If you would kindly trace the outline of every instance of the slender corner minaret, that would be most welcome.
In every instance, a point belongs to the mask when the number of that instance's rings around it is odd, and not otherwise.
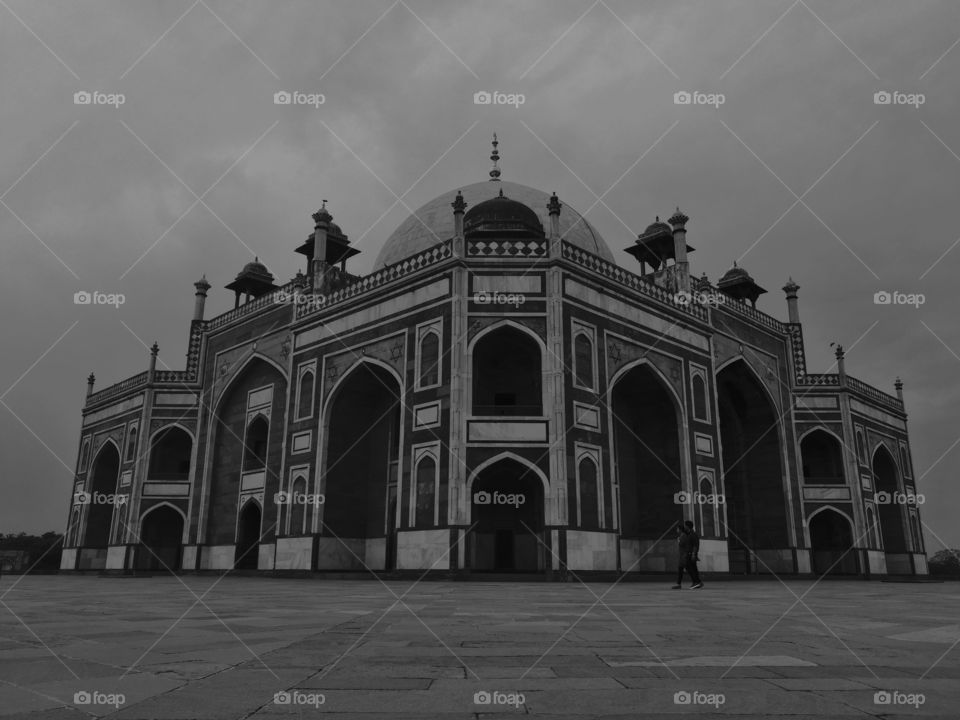
[[[800,324],[798,305],[798,296],[797,292],[801,287],[793,281],[792,276],[786,285],[782,288],[785,293],[787,301],[789,324]]]
[[[549,255],[552,257],[560,257],[560,243],[561,239],[559,222],[561,209],[562,205],[558,198],[557,194],[553,192],[547,205],[549,217]]]
[[[95,376],[92,371],[87,378],[87,397],[89,397],[93,392],[95,381]]]
[[[207,293],[211,286],[204,274],[201,279],[194,284],[196,289],[195,296],[195,304],[193,320],[198,321],[203,320],[204,316]]]
[[[895,381],[894,385],[897,395],[900,402],[902,406],[904,402],[903,389],[903,383],[900,377],[898,376]]]
[[[326,209],[326,200],[324,199],[320,210],[312,215],[315,223],[312,266],[310,270],[314,292],[322,293],[326,292],[326,283],[328,264],[326,260],[327,254],[327,233],[332,216]]]
[[[451,205],[453,209],[454,217],[454,229],[453,252],[455,257],[464,257],[465,253],[464,242],[464,226],[463,222],[464,214],[467,204],[464,199],[461,191],[458,191],[455,200]]]
[[[674,247],[674,259],[677,269],[677,282],[680,290],[689,293],[690,289],[689,264],[687,257],[686,230],[685,225],[690,219],[677,207],[673,216],[669,218],[669,222],[673,229]]]
[[[490,158],[493,163],[493,165],[489,173],[491,181],[500,181],[501,172],[498,166],[499,156],[498,145],[499,145],[496,133],[493,133],[492,150]]]
[[[845,364],[845,354],[842,346],[838,342],[836,345],[835,354],[837,365],[838,373],[841,385],[844,385],[846,381]]]
[[[148,376],[148,380],[151,384],[154,380],[156,369],[157,358],[159,350],[159,344],[155,341],[150,349],[150,359]]]

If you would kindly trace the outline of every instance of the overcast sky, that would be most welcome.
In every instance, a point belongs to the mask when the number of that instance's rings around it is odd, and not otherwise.
[[[637,268],[624,249],[648,223],[680,206],[688,214],[692,272],[715,280],[737,260],[768,290],[760,309],[786,319],[782,286],[790,275],[798,282],[810,372],[831,371],[833,341],[847,347],[847,373],[892,393],[894,377],[902,376],[929,550],[960,546],[958,507],[960,325],[957,318],[960,152],[960,3],[932,0],[627,2],[623,0],[306,2],[1,0],[0,10],[0,299],[5,307],[0,365],[0,532],[64,529],[87,373],[95,371],[99,389],[147,368],[149,343],[160,342],[160,366],[182,369],[195,282],[204,272],[212,284],[207,317],[232,307],[232,295],[222,288],[254,254],[283,282],[304,266],[294,250],[313,228],[310,216],[323,200],[360,251],[352,271],[366,272],[389,233],[415,208],[442,192],[487,178],[490,133],[500,134],[503,178],[555,192],[597,226],[624,268]],[[73,305],[74,292],[124,293],[122,308]],[[880,290],[924,294],[921,307],[873,304]],[[478,90],[524,94],[523,105],[475,105]],[[323,105],[275,105],[277,91],[324,94]],[[674,93],[686,91],[717,103],[676,105]],[[96,91],[107,104],[74,104],[74,93]],[[891,104],[874,102],[879,91],[891,92]]]

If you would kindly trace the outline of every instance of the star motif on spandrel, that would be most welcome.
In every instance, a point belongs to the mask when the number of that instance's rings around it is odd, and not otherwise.
[[[610,344],[608,352],[608,356],[612,359],[615,364],[620,362],[622,356],[622,352],[621,348],[619,344],[614,342]]]
[[[327,370],[327,377],[330,381],[334,381],[337,377],[339,372],[338,367],[334,364],[330,364]]]
[[[280,356],[285,362],[288,357],[290,353],[291,347],[291,338],[289,335],[281,342]]]
[[[680,369],[677,367],[672,367],[670,373],[672,379],[676,381],[680,379],[681,375]]]
[[[230,363],[228,361],[224,360],[221,364],[219,368],[219,375],[222,379],[228,372],[230,367]]]
[[[403,346],[403,342],[398,340],[391,348],[390,353],[391,360],[398,362],[402,359],[404,347]]]

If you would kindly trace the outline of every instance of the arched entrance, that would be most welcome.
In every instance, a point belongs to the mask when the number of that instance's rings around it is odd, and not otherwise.
[[[142,519],[140,529],[140,543],[137,549],[136,569],[151,571],[175,571],[180,569],[183,528],[183,516],[170,505],[160,505],[149,511]]]
[[[474,570],[502,572],[542,572],[549,566],[543,535],[544,521],[544,496],[542,479],[532,468],[512,458],[504,458],[483,468],[475,477],[471,486],[471,522],[475,527],[468,537],[467,554],[468,567]]]
[[[812,556],[813,572],[818,575],[856,575],[858,571],[857,555],[853,547],[853,533],[849,520],[840,513],[832,509],[826,509],[816,513],[809,521],[809,528]]]
[[[675,399],[655,371],[645,364],[639,364],[616,379],[612,394],[612,424],[614,436],[615,469],[619,490],[621,538],[630,540],[651,541],[663,538],[665,552],[674,553],[675,539],[669,532],[683,517],[683,507],[677,503],[676,494],[682,490],[681,452],[678,410]]]
[[[801,441],[801,458],[804,482],[808,484],[845,484],[842,447],[840,442],[836,437],[821,429],[815,429],[804,436]]]
[[[110,543],[110,534],[115,503],[107,501],[116,493],[120,464],[120,456],[116,446],[111,442],[106,442],[99,451],[93,462],[90,487],[90,502],[88,506],[85,533],[83,547],[105,549]]]
[[[726,532],[731,573],[752,573],[766,571],[764,567],[755,561],[755,554],[765,550],[787,550],[789,546],[787,503],[784,490],[780,438],[780,421],[771,400],[755,375],[741,359],[724,367],[717,375],[720,426],[725,486]],[[771,553],[765,561],[769,564],[777,554]],[[791,570],[771,566],[772,571]]]
[[[371,569],[392,569],[396,562],[393,538],[400,451],[400,407],[401,387],[394,375],[384,367],[370,362],[363,362],[355,367],[336,389],[326,413],[327,442],[326,447],[324,502],[320,509],[323,521],[321,533],[354,547],[354,552]],[[441,518],[447,510],[440,508]]]
[[[259,548],[261,533],[262,510],[259,504],[254,500],[246,502],[240,513],[238,521],[235,565],[235,569],[257,569],[258,565]]]
[[[897,468],[893,455],[881,444],[874,453],[872,464],[875,488],[875,503],[877,508],[882,544],[886,559],[887,572],[893,574],[908,574],[912,572],[903,514],[902,498]]]
[[[152,480],[165,480],[184,481],[189,479],[192,444],[192,438],[184,429],[176,426],[171,426],[160,431],[155,435],[151,445],[148,478]]]
[[[540,346],[531,335],[512,326],[505,325],[483,335],[477,340],[472,352],[473,370],[472,399],[474,416],[539,416],[543,415],[541,356]]]

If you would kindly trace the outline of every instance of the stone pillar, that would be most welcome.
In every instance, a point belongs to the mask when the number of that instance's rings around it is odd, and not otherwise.
[[[668,220],[673,229],[675,270],[677,279],[678,291],[690,292],[689,267],[686,247],[686,230],[685,226],[689,219],[677,206],[676,213]]]
[[[800,286],[795,283],[791,277],[786,285],[782,288],[786,295],[788,311],[789,324],[800,324],[798,305],[798,297],[797,292]]]
[[[838,344],[836,346],[835,354],[840,382],[841,386],[846,384],[845,362],[845,354],[842,346]]]
[[[326,261],[327,239],[327,233],[332,216],[326,209],[324,199],[322,208],[312,216],[315,222],[313,256],[310,270],[312,279],[313,291],[320,293],[327,293],[327,282],[329,265]]]
[[[454,225],[453,256],[461,258],[465,256],[465,245],[463,225],[464,212],[467,205],[463,198],[462,194],[459,190],[454,201],[451,205],[454,212]]]
[[[93,392],[95,381],[95,376],[92,371],[87,378],[87,389],[86,396],[89,397]]]
[[[555,192],[554,191],[547,205],[549,216],[549,247],[548,256],[556,258],[562,256],[560,245],[561,239],[559,225],[560,211],[562,206]]]
[[[895,381],[894,385],[896,392],[897,396],[903,406],[904,401],[903,390],[903,383],[900,377],[898,376]]]
[[[193,320],[204,320],[205,302],[207,296],[207,292],[211,286],[203,274],[201,279],[194,284],[196,289],[195,296],[195,304]]]
[[[150,357],[148,377],[148,382],[153,384],[155,376],[157,359],[159,348],[158,343],[155,341],[150,349],[151,354]]]

